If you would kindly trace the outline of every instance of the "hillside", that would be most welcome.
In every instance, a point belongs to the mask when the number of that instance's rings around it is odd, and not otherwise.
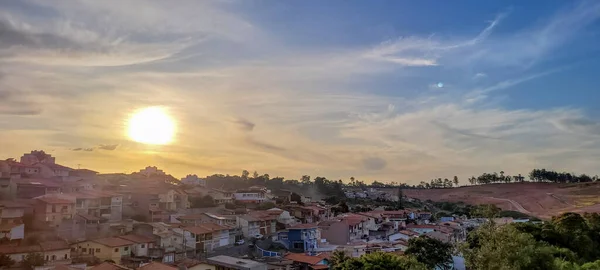
[[[444,189],[406,189],[403,191],[406,196],[423,200],[442,201],[451,201],[455,202],[460,201],[471,204],[484,204],[489,203],[494,204],[506,210],[514,210],[542,218],[549,218],[560,213],[569,211],[576,212],[595,212],[600,211],[600,183],[596,182],[590,183],[565,184],[547,183],[537,183],[523,182],[525,183],[493,184],[472,186]]]

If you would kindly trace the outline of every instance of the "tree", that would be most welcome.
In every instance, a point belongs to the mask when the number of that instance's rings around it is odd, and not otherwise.
[[[352,258],[346,254],[343,250],[335,250],[332,254],[332,255],[329,261],[329,265],[331,270],[334,270],[343,269],[341,268],[345,261],[346,261]]]
[[[415,258],[408,256],[399,256],[391,253],[376,252],[364,255],[359,258],[353,258],[347,259],[340,267],[336,266],[335,270],[384,270],[382,269],[391,270],[391,269],[398,270],[424,270],[429,269],[425,265],[419,262]]]
[[[0,268],[8,268],[15,264],[15,261],[9,256],[5,254],[0,254]]]
[[[414,256],[418,261],[426,265],[430,269],[436,268],[437,269],[452,269],[452,245],[433,238],[420,236],[422,237],[413,238],[408,241],[408,247],[404,254]]]
[[[244,170],[243,169],[241,177],[246,180],[248,179],[250,173],[248,172],[250,171]]]
[[[453,181],[454,184],[457,188],[459,184],[459,182],[458,177],[456,176],[454,176]]]
[[[498,207],[492,204],[482,204],[484,205],[479,205],[472,209],[470,215],[471,213],[471,217],[493,218],[495,218],[501,211],[502,210]]]
[[[196,197],[192,198],[191,203],[191,207],[194,208],[198,208],[213,207],[216,205],[214,200],[212,196],[208,195],[206,195],[202,197]]]
[[[555,248],[541,242],[537,242],[530,234],[520,232],[512,226],[497,226],[491,223],[487,223],[476,230],[471,232],[468,237],[466,242],[462,245],[460,249],[464,256],[467,267],[471,269],[511,269],[522,270],[528,269],[537,270],[555,269],[554,264],[554,259]]]
[[[43,255],[39,253],[28,253],[22,262],[22,266],[26,268],[31,270],[35,268],[37,266],[43,266],[45,262]]]

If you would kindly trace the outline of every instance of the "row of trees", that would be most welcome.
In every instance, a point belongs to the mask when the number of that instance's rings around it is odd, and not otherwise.
[[[585,174],[578,175],[573,173],[563,172],[559,172],[543,169],[534,169],[529,173],[529,177],[532,181],[541,182],[567,183],[571,183],[588,182],[597,181],[600,179],[597,175],[592,177]]]
[[[451,188],[454,186],[458,187],[459,185],[459,181],[457,176],[453,176],[453,180],[448,180],[450,179],[446,178],[442,180],[442,178],[433,179],[428,183],[424,181],[421,181],[420,184],[415,187],[418,188],[428,188],[426,189],[433,188]]]
[[[30,253],[25,256],[25,257],[21,263],[21,266],[26,269],[31,270],[38,266],[42,266],[46,263],[41,253]],[[0,254],[0,269],[8,268],[12,266],[16,263],[11,257],[5,254]]]
[[[559,172],[543,169],[534,169],[529,173],[528,177],[530,181],[539,182],[568,183],[593,182],[600,180],[599,176],[590,176],[583,174],[578,175],[574,173],[563,172]],[[506,174],[503,170],[499,172],[485,173],[477,177],[473,176],[467,179],[468,183],[471,185],[476,185],[500,183],[523,182],[527,179],[520,174],[511,176]],[[442,178],[433,179],[429,183],[422,181],[415,188],[423,188],[427,189],[432,188],[452,188],[453,186],[457,187],[459,184],[458,178],[454,176],[453,180],[446,178],[442,180]]]

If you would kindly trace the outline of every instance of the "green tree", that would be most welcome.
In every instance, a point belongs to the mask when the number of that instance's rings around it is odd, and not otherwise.
[[[473,217],[492,218],[497,216],[501,211],[502,210],[498,207],[492,204],[482,204],[484,205],[479,205],[472,209],[471,214],[472,218]]]
[[[452,269],[452,245],[433,238],[421,236],[421,237],[413,238],[408,241],[408,247],[404,254],[414,256],[417,260],[430,268],[443,269]]]
[[[454,176],[453,181],[454,184],[457,188],[459,185],[459,181],[457,176]]]
[[[329,266],[331,270],[337,270],[342,269],[342,265],[343,265],[345,261],[346,261],[352,258],[346,254],[343,250],[335,250],[332,254],[332,255],[329,261]]]
[[[9,256],[5,254],[0,254],[0,268],[8,268],[15,264],[15,261]]]
[[[39,253],[28,253],[22,262],[22,265],[24,268],[32,270],[33,269],[37,266],[42,266],[46,263],[45,262],[43,255]]]
[[[392,270],[390,269],[399,270],[424,270],[429,269],[425,265],[419,262],[415,258],[408,256],[400,256],[391,253],[376,252],[364,255],[359,258],[353,258],[347,259],[340,267],[336,266],[335,270]]]
[[[541,270],[556,269],[554,263],[556,250],[557,249],[544,243],[538,242],[529,234],[520,232],[512,226],[497,226],[492,223],[486,223],[476,230],[470,233],[466,242],[462,245],[460,249],[464,256],[467,267],[473,269],[506,270],[514,270],[537,269]]]
[[[250,171],[244,170],[243,169],[241,177],[246,180],[248,179],[250,173],[248,172]]]

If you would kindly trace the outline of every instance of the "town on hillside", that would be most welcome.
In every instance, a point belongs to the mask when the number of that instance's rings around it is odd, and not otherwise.
[[[171,269],[184,267],[190,269],[328,269],[335,261],[335,254],[342,252],[350,258],[358,258],[366,254],[381,252],[403,255],[412,239],[425,237],[454,247],[465,241],[467,233],[487,221],[484,215],[476,217],[473,211],[447,211],[448,205],[405,197],[401,188],[387,187],[374,188],[354,179],[348,184],[318,177],[311,181],[307,175],[300,180],[287,181],[244,171],[241,176],[221,176],[217,175],[204,178],[191,174],[179,180],[156,167],[150,166],[130,174],[101,174],[92,170],[60,165],[56,158],[42,151],[31,151],[18,159],[10,158],[0,162],[0,253],[10,261],[6,267],[38,269]],[[526,217],[506,217],[495,219],[498,224],[533,221]],[[454,255],[447,263],[455,269],[464,269],[464,258]],[[227,181],[236,183],[234,188]]]

